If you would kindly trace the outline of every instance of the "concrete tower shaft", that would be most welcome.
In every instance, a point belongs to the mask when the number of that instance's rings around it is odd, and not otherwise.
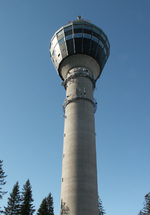
[[[65,114],[63,153],[62,178],[61,191],[61,207],[60,214],[79,215],[98,215],[98,199],[97,176],[96,157],[94,113],[96,110],[97,104],[93,96],[93,91],[95,87],[96,80],[99,78],[110,53],[110,46],[107,37],[101,29],[87,21],[82,20],[80,16],[80,20],[74,21],[64,26],[55,33],[51,41],[50,48],[50,52],[51,58],[58,73],[63,81],[62,84],[66,90],[66,98],[63,107]]]
[[[93,214],[98,215],[98,206],[97,179],[96,157],[95,138],[95,134],[94,111],[96,104],[93,98],[93,88],[95,83],[92,81],[94,80],[90,70],[86,68],[81,67],[77,67],[70,70],[67,77],[68,80],[66,84],[65,116],[64,139],[62,174],[61,202],[62,206],[61,215],[63,212],[64,206],[68,208],[71,215],[89,215]]]

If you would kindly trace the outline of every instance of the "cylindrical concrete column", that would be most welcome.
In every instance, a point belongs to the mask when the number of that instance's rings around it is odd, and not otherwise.
[[[76,215],[98,215],[98,204],[97,181],[96,154],[95,139],[94,107],[93,92],[93,83],[91,79],[92,75],[88,69],[84,68],[74,68],[69,71],[67,75],[66,87],[65,114],[64,140],[63,151],[62,181],[61,194],[61,214],[65,214]]]

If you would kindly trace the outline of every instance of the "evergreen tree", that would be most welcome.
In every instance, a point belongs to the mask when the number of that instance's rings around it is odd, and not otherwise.
[[[12,193],[11,193],[9,198],[8,199],[7,207],[3,207],[5,208],[4,214],[7,215],[16,215],[20,214],[20,203],[21,199],[20,198],[19,185],[17,181],[13,188]]]
[[[21,204],[21,215],[33,215],[35,211],[34,207],[32,203],[34,201],[32,197],[32,192],[30,183],[29,178],[26,182],[26,183],[23,187],[23,189],[21,199],[22,203]]]
[[[142,211],[144,215],[150,215],[150,191],[149,193],[145,195],[145,202],[143,203],[144,207],[143,206],[143,211]]]
[[[53,202],[53,198],[50,192],[46,199],[47,201],[48,209],[49,215],[54,215],[54,211]]]
[[[0,160],[0,199],[2,199],[4,194],[8,193],[4,191],[2,191],[2,187],[1,186],[6,184],[5,178],[8,176],[4,174],[6,173],[4,172],[2,166],[3,166],[3,162],[4,161]],[[0,214],[2,212],[0,209]]]
[[[150,215],[150,191],[149,193],[145,195],[145,201],[143,202],[143,206],[144,205],[142,210],[140,211],[138,215]]]
[[[138,215],[143,215],[142,211],[140,211]]]
[[[39,209],[38,210],[37,215],[49,215],[48,210],[47,200],[48,199],[44,198],[41,204]]]
[[[106,214],[106,213],[102,205],[102,202],[100,198],[99,197],[98,195],[98,215],[102,215]]]
[[[49,195],[45,198],[43,200],[41,204],[39,210],[38,208],[38,212],[37,215],[54,215],[53,202],[53,198],[50,192]]]

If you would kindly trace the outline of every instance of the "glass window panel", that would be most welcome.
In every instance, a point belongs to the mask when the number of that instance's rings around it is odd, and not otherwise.
[[[106,44],[109,49],[109,47],[108,40],[107,42],[106,40]]]
[[[82,37],[82,33],[78,33],[74,34],[75,39],[76,38],[78,38]]]
[[[107,53],[105,47],[104,50],[105,55]]]
[[[57,37],[59,37],[62,33],[63,35],[63,28],[61,31],[57,33]]]
[[[72,33],[71,35],[66,36],[66,40],[72,39],[73,37]]]
[[[66,32],[70,30],[72,30],[72,26],[72,25],[65,28],[64,29],[65,33]]]
[[[59,42],[59,44],[62,44],[64,42],[64,38],[63,38],[57,42]]]
[[[100,34],[100,31],[98,29],[94,28],[93,27],[93,31],[97,33],[98,34]]]
[[[92,35],[92,40],[98,43],[98,38],[97,38],[93,36]]]
[[[106,36],[105,38],[104,34],[101,33],[101,37],[105,40],[106,40]]]
[[[103,49],[104,45],[100,40],[99,42],[100,45]]]
[[[90,30],[92,30],[92,26],[86,25],[84,25],[84,28]]]
[[[82,25],[73,25],[74,29],[82,28]]]
[[[91,35],[89,34],[85,34],[84,32],[83,37],[86,38],[91,39]]]

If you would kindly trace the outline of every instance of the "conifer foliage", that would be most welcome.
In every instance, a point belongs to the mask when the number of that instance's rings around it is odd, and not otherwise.
[[[34,207],[32,203],[34,201],[32,197],[32,191],[29,179],[25,182],[27,183],[23,186],[23,189],[21,199],[21,215],[33,215],[35,211]]]
[[[149,193],[145,195],[145,201],[143,203],[143,208],[139,213],[138,215],[150,215],[150,191]]]
[[[37,215],[54,215],[53,200],[53,198],[50,192],[49,195],[45,198],[43,200],[41,204],[39,209],[38,210]]]
[[[142,213],[140,214],[145,215],[150,215],[150,191],[149,193],[145,195],[145,200],[143,204],[144,206],[142,210]]]
[[[13,188],[12,193],[10,193],[10,197],[8,197],[8,200],[7,207],[3,207],[5,208],[4,214],[7,215],[16,215],[20,214],[20,204],[21,202],[19,188],[19,184],[17,181]]]
[[[5,175],[5,171],[4,173],[2,166],[3,166],[3,162],[4,161],[0,160],[0,199],[2,199],[4,194],[8,193],[4,191],[2,191],[2,187],[1,186],[6,184],[5,177],[8,177]]]
[[[145,199],[143,211],[145,213],[143,214],[150,215],[150,191],[149,193],[145,195]]]
[[[106,213],[102,205],[102,202],[99,196],[98,197],[98,215],[102,215],[106,214]]]
[[[5,185],[6,183],[5,178],[8,176],[6,176],[4,171],[3,170],[2,165],[3,167],[3,162],[1,159],[0,162],[0,199],[4,198],[3,197],[3,195],[7,193],[6,191],[2,191],[2,187],[1,186]],[[0,212],[2,212],[1,209]]]

